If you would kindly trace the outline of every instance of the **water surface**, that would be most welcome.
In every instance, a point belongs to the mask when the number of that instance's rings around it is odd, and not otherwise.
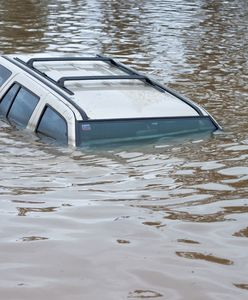
[[[248,158],[247,51],[248,3],[244,0],[213,1],[209,0],[123,1],[66,0],[22,1],[0,1],[0,53],[69,53],[83,55],[100,53],[113,56],[173,88],[199,103],[215,116],[224,129],[224,133],[208,137],[161,143],[118,147],[103,149],[66,149],[43,144],[30,133],[13,130],[8,124],[0,121],[0,224],[0,285],[1,299],[19,300],[36,299],[101,299],[105,300],[128,299],[206,299],[245,300],[248,296],[248,225],[247,221],[248,205]]]

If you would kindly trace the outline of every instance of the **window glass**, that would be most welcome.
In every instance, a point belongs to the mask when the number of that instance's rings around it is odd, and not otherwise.
[[[53,139],[55,140],[61,144],[67,144],[67,124],[64,118],[54,110],[50,107],[46,107],[37,129],[37,133]]]
[[[0,88],[6,80],[10,77],[11,73],[11,71],[10,71],[6,68],[1,65],[0,66]]]
[[[172,117],[170,118],[148,119],[112,120],[96,121],[82,121],[77,124],[78,129],[77,142],[77,146],[83,146],[86,144],[95,144],[112,142],[135,141],[150,139],[157,139],[165,137],[171,138],[208,132],[210,133],[216,130],[217,128],[209,117]]]
[[[30,92],[24,88],[22,87],[17,94],[11,107],[9,113],[7,117],[12,121],[13,121],[19,125],[24,126],[24,127],[27,125],[30,118],[39,100],[39,97]]]
[[[20,87],[20,85],[18,84],[14,84],[7,92],[2,99],[0,103],[0,115],[6,116],[8,112],[12,102],[17,92]]]

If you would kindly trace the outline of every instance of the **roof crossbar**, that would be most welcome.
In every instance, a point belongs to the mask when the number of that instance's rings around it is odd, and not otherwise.
[[[29,59],[26,63],[27,66],[31,68],[34,68],[34,63],[37,62],[55,62],[72,61],[108,61],[112,59],[105,57],[95,56],[97,57],[47,57],[33,58]]]
[[[58,80],[57,83],[60,87],[65,88],[64,83],[67,81],[78,81],[100,80],[136,80],[134,79],[141,80],[146,80],[146,77],[141,75],[104,75],[102,76],[79,76],[63,77]]]

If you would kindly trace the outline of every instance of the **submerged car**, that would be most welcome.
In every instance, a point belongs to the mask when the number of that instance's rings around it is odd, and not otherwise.
[[[14,55],[0,56],[0,116],[14,126],[30,129],[40,137],[63,144],[79,147],[89,144],[95,144],[111,142],[140,140],[205,132],[213,132],[221,128],[213,117],[197,104],[174,91],[160,84],[111,58],[98,55],[94,57],[45,57]]]

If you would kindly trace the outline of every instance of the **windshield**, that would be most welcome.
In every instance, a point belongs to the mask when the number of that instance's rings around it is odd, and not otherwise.
[[[207,115],[202,117],[186,117],[139,119],[113,120],[100,120],[80,121],[77,125],[77,146],[81,147],[82,146],[92,144],[101,144],[111,142],[117,142],[134,141],[150,139],[156,139],[164,137],[172,137],[204,132],[212,132],[218,129],[211,119]]]

